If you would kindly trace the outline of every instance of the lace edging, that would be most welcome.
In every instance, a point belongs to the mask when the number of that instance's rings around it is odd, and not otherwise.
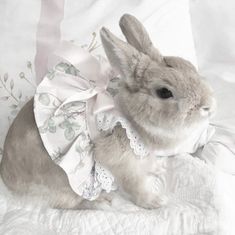
[[[98,130],[102,131],[106,131],[111,130],[115,127],[117,123],[120,123],[121,125],[126,131],[127,138],[130,140],[130,145],[136,155],[140,157],[144,157],[148,155],[149,153],[137,132],[133,129],[130,122],[124,118],[119,116],[116,117],[111,114],[105,113],[99,113],[96,118],[97,118],[97,124]]]

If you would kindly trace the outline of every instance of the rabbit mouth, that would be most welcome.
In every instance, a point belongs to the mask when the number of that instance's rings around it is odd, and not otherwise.
[[[184,126],[187,127],[198,125],[202,125],[201,124],[209,121],[211,116],[209,114],[205,113],[202,114],[200,109],[198,110],[191,110],[185,115],[184,122]]]

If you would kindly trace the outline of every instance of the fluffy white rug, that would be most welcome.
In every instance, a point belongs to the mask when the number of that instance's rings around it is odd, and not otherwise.
[[[58,210],[38,207],[28,202],[27,203],[13,199],[1,182],[0,207],[0,234],[31,234],[29,235],[54,234],[58,235],[67,234],[110,234],[143,234],[174,235],[192,234],[196,235],[209,234],[216,234],[218,227],[219,212],[221,206],[218,202],[218,195],[216,192],[217,177],[216,170],[206,164],[202,161],[189,155],[184,155],[171,158],[159,159],[165,166],[167,171],[163,172],[159,179],[159,185],[170,196],[170,201],[167,206],[154,210],[146,210],[139,208],[119,197],[115,197],[110,206],[106,203],[100,204],[96,210],[88,210],[74,211]]]

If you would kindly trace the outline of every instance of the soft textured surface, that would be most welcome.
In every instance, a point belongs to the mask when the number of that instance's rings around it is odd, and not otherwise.
[[[160,176],[159,184],[164,186],[170,197],[170,203],[165,207],[160,208],[157,210],[144,210],[136,207],[128,202],[124,201],[119,198],[115,198],[111,207],[105,204],[99,206],[109,211],[67,211],[47,209],[40,209],[34,206],[26,205],[22,207],[10,201],[10,197],[7,199],[1,194],[1,219],[3,223],[0,228],[0,234],[32,234],[133,234],[144,231],[144,234],[193,234],[197,235],[215,231],[218,219],[217,208],[214,191],[215,187],[215,172],[202,162],[188,155],[186,156],[178,156],[177,158],[159,159],[159,161],[164,161],[167,171]]]
[[[235,142],[234,144],[235,134],[233,128],[229,129],[223,123],[225,116],[230,114],[225,112],[220,120],[220,115],[216,116],[214,122],[216,125],[216,133],[204,149],[196,154],[199,158],[188,155],[183,155],[172,158],[159,158],[159,163],[165,166],[166,171],[161,173],[159,179],[159,184],[170,197],[170,203],[166,206],[153,211],[140,209],[117,196],[110,206],[106,201],[96,207],[105,210],[69,211],[56,210],[45,208],[40,208],[31,204],[14,200],[8,193],[3,184],[1,184],[0,207],[0,234],[93,234],[144,234],[160,234],[164,235],[193,234],[197,235],[204,234],[212,234],[231,235],[233,227],[233,220],[235,213],[233,199],[235,196],[235,182],[234,175],[235,171],[234,156]],[[218,85],[223,90],[230,91],[231,85],[226,82],[221,81]],[[226,100],[226,93],[220,93],[216,95],[220,101],[224,100],[232,105],[232,101]],[[218,163],[223,161],[223,165]]]
[[[148,0],[141,1],[131,0],[123,0],[119,1],[107,0],[98,1],[94,0],[79,1],[75,0],[51,0],[49,5],[47,0],[22,0],[10,1],[4,0],[0,2],[0,29],[1,33],[0,42],[0,153],[8,129],[10,124],[23,105],[34,93],[36,85],[43,77],[47,71],[47,62],[48,56],[55,48],[61,40],[73,41],[76,45],[81,45],[85,48],[91,50],[95,54],[102,54],[103,52],[99,36],[99,30],[102,26],[106,26],[117,35],[122,35],[117,23],[124,13],[130,13],[136,16],[146,27],[150,33],[152,39],[161,50],[164,55],[178,55],[190,60],[195,64],[196,60],[192,34],[190,24],[190,17],[188,9],[188,0],[160,0],[156,1]]]
[[[142,210],[127,202],[117,198],[113,201],[112,208],[105,204],[99,205],[107,211],[98,210],[88,211],[66,211],[41,208],[26,203],[22,204],[12,199],[2,183],[0,187],[0,234],[61,235],[72,234],[123,234],[196,235],[215,234],[230,235],[235,233],[234,223],[235,213],[235,162],[235,106],[234,102],[235,98],[234,92],[235,86],[233,68],[235,51],[234,47],[233,26],[234,18],[233,9],[234,5],[233,1],[226,0],[226,4],[221,0],[209,1],[191,0],[192,22],[200,70],[208,79],[215,89],[218,101],[218,112],[213,122],[216,126],[216,134],[201,152],[196,153],[199,159],[188,155],[165,159],[168,170],[161,177],[167,181],[162,181],[172,195],[169,206],[153,211]],[[8,55],[10,59],[15,58],[15,51],[17,51],[17,57],[18,65],[9,63],[8,57],[1,56],[1,80],[8,77],[3,73],[9,72],[7,84],[10,90],[10,79],[14,77],[13,95],[20,96],[20,89],[24,93],[22,102],[14,103],[14,98],[5,98],[1,100],[1,123],[0,134],[3,141],[7,129],[8,121],[7,116],[11,118],[21,106],[26,96],[32,94],[33,90],[25,78],[32,77],[30,63],[26,66],[27,60],[33,60],[30,50],[35,50],[26,41],[18,40],[16,44],[9,42],[9,47],[4,44],[4,49],[12,49]],[[158,30],[160,26],[165,25],[160,31],[162,36],[162,43],[158,48],[163,48],[163,40],[167,22],[173,22],[175,18],[171,15],[175,8],[171,11],[163,10],[171,1],[159,1],[162,11],[161,18],[170,19],[154,28],[153,23],[161,10],[151,7],[147,1],[130,1],[119,13],[130,9],[134,9],[133,5],[144,4],[145,8],[138,7],[139,13],[147,27]],[[26,23],[15,19],[24,18],[23,9],[38,9],[37,12],[30,11],[25,16],[32,27],[39,16],[38,2],[31,3],[27,0],[21,2],[21,9],[17,6],[19,17],[11,18],[11,5],[5,13],[4,7],[0,7],[2,11],[1,17],[8,16],[8,22],[0,21],[0,27],[8,25],[11,30],[12,34],[4,34],[1,39],[16,41],[16,36],[23,34],[12,35],[14,26],[22,30],[21,23]],[[67,29],[63,34],[63,38],[70,39],[74,36],[69,35],[77,30],[69,31],[68,24],[78,28],[81,21],[77,20],[77,25],[71,23],[72,15],[76,18],[80,14],[86,15],[83,11],[90,9],[86,19],[92,19],[95,11],[103,15],[103,9],[99,10],[100,5],[103,1],[84,6],[80,12],[76,13],[76,0],[72,6],[69,2],[66,8],[72,7],[66,21],[62,27]],[[24,51],[24,57],[18,50],[23,44],[29,49]],[[25,39],[35,34],[35,30],[31,35],[25,27]],[[101,25],[108,21],[110,15],[99,21]],[[173,37],[167,39],[165,51]],[[26,72],[17,77],[24,67]],[[111,1],[106,8],[113,7]],[[9,96],[1,91],[1,96]],[[169,29],[178,28],[177,24]],[[14,5],[18,1],[10,1]],[[89,24],[88,31],[92,22],[89,20]],[[116,26],[118,15],[114,22]],[[181,198],[176,202],[175,197]],[[176,44],[171,48],[178,48]],[[11,48],[12,44],[18,48]],[[26,8],[23,2],[28,4]],[[149,12],[145,13],[146,8]],[[7,64],[3,66],[3,62]]]

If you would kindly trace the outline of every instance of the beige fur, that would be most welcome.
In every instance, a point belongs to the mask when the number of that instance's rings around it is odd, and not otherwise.
[[[118,98],[123,112],[132,122],[143,138],[147,146],[154,149],[165,150],[178,146],[183,140],[189,136],[191,130],[198,127],[214,113],[215,103],[211,89],[201,78],[192,64],[186,60],[176,57],[163,57],[153,45],[146,31],[140,22],[132,16],[124,15],[120,21],[121,28],[127,39],[128,43],[117,38],[104,27],[101,31],[101,37],[104,48],[111,65],[119,71],[123,78]],[[8,188],[19,194],[43,194],[50,205],[63,208],[73,208],[78,207],[81,200],[70,188],[67,177],[61,168],[52,162],[42,144],[35,122],[33,114],[32,99],[20,112],[10,129],[5,142],[3,158],[1,165],[1,175]],[[146,208],[155,208],[165,202],[165,196],[153,186],[155,178],[161,167],[156,163],[155,156],[149,156],[143,159],[137,159],[129,145],[129,141],[126,136],[125,130],[117,125],[111,135],[102,134],[95,140],[95,158],[110,170],[116,177],[121,193],[137,204]],[[163,87],[169,88],[174,97],[167,99],[161,99],[156,94],[156,90]]]
[[[25,196],[29,194],[32,196],[38,196],[51,206],[53,207],[66,208],[74,208],[81,202],[81,198],[76,193],[72,191],[65,173],[60,167],[53,162],[44,147],[41,140],[35,121],[33,111],[33,100],[30,100],[21,110],[14,121],[9,130],[5,141],[3,158],[0,167],[1,177],[8,188],[18,195]]]

